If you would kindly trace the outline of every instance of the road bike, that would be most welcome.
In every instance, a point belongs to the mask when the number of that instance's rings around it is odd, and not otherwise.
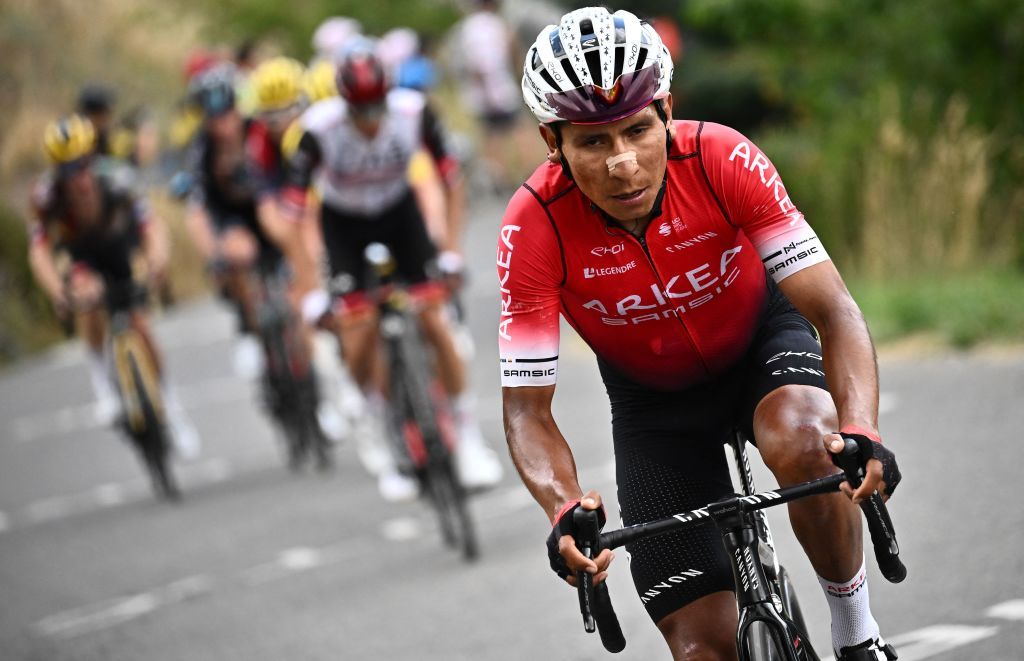
[[[736,642],[740,661],[819,661],[811,644],[800,607],[787,573],[778,561],[764,510],[802,498],[839,491],[840,484],[848,480],[854,488],[859,486],[864,474],[857,458],[857,441],[844,437],[845,447],[835,460],[844,471],[795,486],[755,493],[744,435],[736,432],[730,440],[743,492],[697,509],[657,520],[603,533],[599,531],[597,512],[578,508],[573,514],[577,529],[577,546],[586,557],[594,557],[603,549],[615,549],[632,542],[671,532],[713,523],[719,527],[733,571],[739,615]],[[594,586],[590,573],[577,572],[578,598],[586,632],[598,630],[606,650],[615,653],[625,648],[625,641],[605,583]],[[890,517],[881,496],[876,493],[860,505],[866,516],[877,562],[886,579],[897,584],[906,577],[906,569],[899,557],[899,549]]]
[[[466,560],[475,560],[479,554],[479,545],[474,521],[469,510],[467,492],[457,476],[454,453],[457,443],[457,434],[451,409],[443,388],[434,374],[431,354],[420,332],[413,297],[393,281],[395,265],[387,246],[375,242],[366,248],[364,255],[369,268],[369,297],[376,302],[379,315],[379,326],[385,352],[390,393],[390,413],[394,435],[402,440],[399,450],[407,460],[425,495],[438,516],[443,539],[446,545],[459,551]]]
[[[110,319],[108,341],[112,378],[120,399],[123,428],[131,439],[150,478],[155,494],[161,498],[174,501],[180,499],[180,492],[169,462],[170,447],[165,409],[156,362],[146,342],[131,322],[131,310],[146,298],[146,291],[131,280],[123,283],[107,282],[105,296]]]
[[[317,416],[319,397],[317,382],[310,352],[305,345],[302,326],[287,297],[287,284],[278,260],[261,260],[251,278],[258,332],[264,355],[264,370],[262,378],[263,403],[282,429],[286,441],[288,466],[293,470],[299,470],[307,459],[313,456],[319,469],[326,470],[331,467],[330,444],[320,426]]]

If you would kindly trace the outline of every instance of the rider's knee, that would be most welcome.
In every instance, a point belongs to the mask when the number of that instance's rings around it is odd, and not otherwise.
[[[431,305],[424,309],[420,316],[421,328],[425,339],[431,344],[435,346],[448,338],[450,331],[448,325],[443,317],[441,309],[439,305]]]
[[[258,249],[255,240],[250,233],[236,228],[228,230],[222,235],[219,248],[220,256],[229,267],[240,269],[250,267],[256,260]]]
[[[719,627],[710,627],[695,637],[691,630],[684,636],[673,636],[671,631],[663,631],[672,653],[674,661],[735,661],[736,655],[735,631],[725,626]]]
[[[669,646],[675,661],[735,661],[737,656],[735,638],[737,622],[736,603],[733,593],[723,591],[703,597],[660,619],[657,625]]]
[[[823,437],[835,428],[835,410],[830,398],[824,391],[791,389],[786,393],[781,389],[768,397],[758,409],[755,419],[755,434],[759,450],[766,464],[780,480],[788,482],[815,478],[830,471],[831,465],[823,446]]]

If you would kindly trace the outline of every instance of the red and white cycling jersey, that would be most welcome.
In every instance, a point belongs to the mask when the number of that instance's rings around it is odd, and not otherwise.
[[[751,141],[728,127],[704,122],[676,121],[676,136],[668,161],[661,209],[639,240],[605,217],[553,163],[542,164],[513,197],[504,216],[497,247],[497,267],[502,299],[498,336],[503,387],[551,385],[556,382],[560,313],[598,355],[636,382],[657,389],[680,389],[719,374],[743,356],[756,332],[768,296],[767,274],[779,281],[800,270],[829,259],[822,244],[789,197],[775,167]]]

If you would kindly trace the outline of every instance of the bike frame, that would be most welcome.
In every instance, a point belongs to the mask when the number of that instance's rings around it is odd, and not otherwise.
[[[722,532],[723,540],[733,571],[739,609],[739,624],[737,628],[737,647],[741,661],[745,661],[750,657],[748,641],[755,623],[763,623],[779,650],[785,650],[786,661],[817,661],[818,657],[806,640],[807,635],[787,611],[784,605],[780,580],[781,570],[766,513],[763,509],[748,511],[741,507],[731,514],[721,514],[721,518],[712,515]],[[747,441],[746,435],[737,430],[729,438],[743,496],[750,496],[756,493],[749,456],[746,451]]]
[[[779,614],[783,611],[781,602],[776,605],[760,555],[763,548],[756,528],[761,524],[755,517],[761,510],[810,496],[838,492],[842,483],[847,482],[854,488],[859,487],[864,474],[864,466],[860,464],[857,441],[846,436],[844,449],[833,459],[844,471],[801,484],[769,491],[736,495],[700,508],[661,519],[599,534],[597,530],[597,512],[578,508],[574,513],[578,547],[586,557],[593,557],[602,549],[614,549],[636,541],[713,522],[721,529],[724,544],[732,565],[740,614],[737,641],[740,658],[749,659],[746,643],[752,624],[762,623],[787,661],[815,661],[816,657],[808,645],[803,645],[802,634],[794,624]],[[609,598],[606,584],[593,586],[591,574],[580,571],[577,575],[580,604],[586,631],[600,630],[603,643],[609,651],[618,652],[626,646]],[[884,577],[897,584],[906,577],[906,569],[901,560],[891,520],[881,496],[876,492],[860,506],[866,516],[878,564]],[[753,491],[752,478],[743,443],[737,440],[733,445],[741,478],[746,489]],[[778,563],[773,559],[769,566],[778,574]]]

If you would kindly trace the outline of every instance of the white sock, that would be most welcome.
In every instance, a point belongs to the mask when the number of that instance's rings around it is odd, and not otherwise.
[[[818,575],[818,580],[825,594],[831,615],[831,628],[833,647],[837,653],[844,647],[854,646],[869,640],[877,639],[880,634],[879,627],[870,610],[866,566],[863,560],[860,568],[849,581],[838,583],[824,579]]]
[[[101,400],[116,397],[116,394],[111,379],[104,353],[100,352],[98,353],[91,350],[87,352],[90,379],[96,399]]]

